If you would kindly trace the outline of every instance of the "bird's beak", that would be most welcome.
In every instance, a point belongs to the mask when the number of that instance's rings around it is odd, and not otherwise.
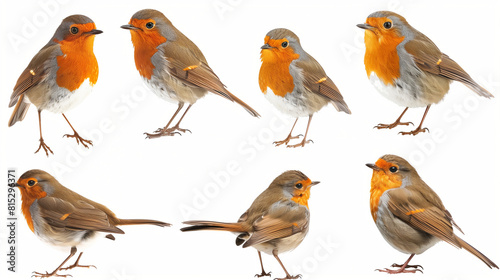
[[[371,163],[367,163],[366,166],[376,171],[378,171],[382,169],[376,165]]]
[[[310,183],[309,188],[320,183],[320,181],[314,181]]]
[[[362,29],[369,30],[370,30],[370,31],[374,29],[375,27],[372,26],[368,24],[364,23],[362,24],[357,24],[356,26]]]
[[[263,44],[265,45],[261,46],[261,49],[268,49],[273,48],[268,44]]]
[[[95,35],[103,33],[103,31],[95,29],[92,30],[84,33],[84,34],[93,35]]]
[[[121,27],[122,29],[133,30],[137,30],[141,28],[138,28],[130,24],[126,24],[128,25],[122,25]]]
[[[16,182],[14,185],[14,187],[21,187],[21,185]]]

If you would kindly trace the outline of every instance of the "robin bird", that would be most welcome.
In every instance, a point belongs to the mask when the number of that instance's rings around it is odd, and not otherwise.
[[[481,260],[490,268],[498,268],[498,266],[480,252],[460,238],[453,232],[453,227],[463,233],[457,225],[437,194],[421,179],[415,168],[402,158],[394,155],[384,155],[374,164],[365,164],[374,171],[371,181],[370,198],[370,208],[373,219],[377,227],[386,241],[397,250],[410,255],[409,259],[402,265],[392,264],[400,269],[379,269],[379,271],[391,274],[421,272],[418,265],[408,265],[415,254],[421,254],[441,240],[447,242],[455,247],[465,249]]]
[[[18,79],[10,99],[9,107],[16,105],[8,123],[9,127],[23,120],[31,104],[35,105],[38,110],[40,138],[40,143],[36,153],[42,148],[48,156],[52,151],[44,141],[42,134],[41,121],[41,112],[45,110],[55,113],[61,113],[75,134],[64,136],[73,138],[87,148],[93,141],[83,139],[75,130],[64,113],[82,102],[91,91],[98,78],[98,66],[96,58],[93,52],[94,36],[103,32],[96,29],[95,23],[89,18],[83,15],[72,15],[64,19],[49,42],[36,54]]]
[[[429,131],[427,128],[421,128],[431,105],[439,103],[449,90],[451,81],[459,81],[481,96],[489,98],[494,96],[474,81],[457,63],[445,54],[426,36],[408,24],[405,18],[395,13],[387,11],[378,11],[368,16],[366,23],[356,25],[360,28],[365,29],[365,40],[366,50],[364,62],[368,78],[378,91],[385,97],[401,106],[406,107],[403,112],[393,124],[377,124],[376,129],[391,129],[399,125],[414,124],[410,122],[400,122],[408,108],[427,107],[419,126],[413,131],[400,133],[404,135],[416,135],[421,132]]]
[[[125,234],[118,226],[123,225],[134,225],[149,224],[163,227],[171,225],[160,221],[141,219],[120,219],[110,210],[105,206],[88,199],[65,187],[52,176],[43,170],[29,170],[20,177],[16,184],[20,191],[22,200],[21,208],[30,229],[42,240],[56,246],[70,247],[70,255],[51,273],[44,273],[34,272],[33,276],[43,278],[53,276],[65,277],[71,275],[58,275],[57,271],[71,269],[77,267],[92,267],[87,265],[80,265],[79,261],[83,253],[82,251],[73,265],[63,268],[64,264],[77,253],[77,245],[96,237],[98,232],[109,233],[105,237],[115,241],[113,234]]]
[[[251,246],[258,251],[262,272],[255,277],[271,276],[271,274],[265,272],[262,262],[261,252],[273,255],[282,267],[286,274],[286,278],[275,278],[279,279],[297,279],[301,275],[291,276],[282,263],[278,256],[281,253],[295,249],[302,241],[308,232],[310,216],[308,205],[311,187],[319,183],[311,180],[300,171],[286,171],[275,179],[268,188],[257,197],[249,208],[239,219],[237,223],[224,223],[208,221],[189,221],[183,222],[191,226],[180,229],[183,231],[212,230],[233,232],[237,234],[236,245],[245,248]]]
[[[261,48],[261,59],[262,63],[259,74],[259,85],[266,98],[281,112],[296,118],[295,122],[289,135],[284,140],[273,142],[277,146],[284,144],[288,147],[302,147],[312,140],[306,140],[309,127],[313,115],[330,102],[339,111],[352,114],[335,84],[326,74],[324,70],[318,62],[302,48],[298,36],[288,29],[278,28],[268,32],[264,40],[264,44]],[[293,129],[299,117],[309,116],[307,128],[302,142],[294,145],[287,145],[291,139],[297,139],[302,135],[292,136]]]
[[[170,102],[178,103],[178,108],[166,126],[157,130],[153,133],[145,133],[148,139],[164,136],[172,136],[176,133],[190,131],[179,127],[180,123],[188,111],[195,102],[210,92],[223,97],[240,105],[254,117],[260,116],[257,112],[241,100],[228,91],[225,86],[209,66],[203,54],[197,46],[174,26],[166,16],[157,10],[147,9],[139,11],[133,15],[128,25],[121,26],[121,28],[130,30],[133,45],[136,68],[148,87],[159,97]],[[186,103],[190,104],[175,126],[169,127],[173,120]]]

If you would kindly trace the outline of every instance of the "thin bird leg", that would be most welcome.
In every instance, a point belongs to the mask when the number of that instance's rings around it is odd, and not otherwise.
[[[374,128],[381,129],[391,129],[399,125],[405,125],[414,124],[411,122],[400,122],[401,119],[408,109],[408,107],[407,106],[399,117],[394,123],[390,124],[383,124],[379,123],[376,127],[375,125]]]
[[[79,135],[73,127],[67,118],[64,113],[62,115],[68,123],[73,131],[75,133],[72,135],[66,134],[62,137],[74,138],[77,142],[77,144],[81,144],[80,143],[86,148],[88,148],[90,147],[86,144],[93,145],[92,141],[84,139],[81,137]]]
[[[427,106],[422,119],[419,125],[415,130],[408,132],[400,132],[400,134],[405,135],[412,135],[414,136],[421,132],[429,132],[429,129],[427,128],[422,128],[423,123],[429,110],[431,105],[429,105]]]
[[[311,143],[315,143],[311,140],[306,140],[307,138],[308,131],[312,118],[313,115],[309,115],[309,118],[306,130],[306,132],[303,139],[299,144],[291,145],[287,145],[288,148],[304,147],[306,143],[313,142]]]
[[[191,103],[187,108],[183,114],[180,119],[174,127],[170,128],[173,131],[178,130],[176,131],[180,131],[184,133],[187,131],[191,133],[192,132],[188,129],[183,129],[179,127],[180,124],[186,114],[191,107],[192,105]]]
[[[73,277],[70,275],[61,275],[57,274],[57,273],[66,262],[73,256],[74,256],[77,251],[77,248],[75,247],[71,247],[70,254],[55,270],[51,273],[46,272],[46,273],[33,272],[33,273],[32,277],[47,278],[53,276],[60,277],[64,277],[64,278],[69,276]]]
[[[261,253],[260,251],[257,251],[259,256],[261,267],[262,271],[261,274],[257,274],[254,276],[259,278],[265,276],[271,276],[271,272],[266,273],[264,269],[262,260]]]
[[[76,267],[89,268],[91,267],[96,268],[94,265],[80,265],[79,262],[80,259],[83,253],[84,252],[81,252],[78,257],[75,263],[72,265],[65,268],[61,268],[60,270],[68,270],[72,269]]]
[[[298,118],[297,118],[293,125],[291,130],[288,136],[284,140],[278,141],[273,142],[273,143],[275,146],[279,146],[283,144],[288,144],[291,139],[298,139],[298,138],[303,135],[300,134],[296,136],[292,136],[292,133],[295,126],[298,120]]]
[[[179,102],[178,108],[165,127],[157,129],[157,130],[152,133],[143,133],[145,134],[147,139],[160,138],[158,137],[167,136],[174,136],[176,133],[180,135],[181,134],[177,132],[167,131],[169,130],[169,126],[172,122],[176,116],[180,111],[183,108],[184,104],[183,102]]]
[[[53,155],[53,152],[48,145],[45,144],[42,134],[41,117],[41,112],[39,109],[38,113],[39,121],[39,130],[40,136],[39,143],[40,141],[39,147],[35,152],[36,154],[40,149],[41,148],[43,148],[46,153],[47,156],[49,156],[48,151],[50,151]]]
[[[423,267],[419,265],[408,265],[408,264],[415,254],[411,254],[407,261],[402,265],[393,264],[392,267],[398,267],[401,269],[393,270],[387,268],[383,269],[376,269],[376,271],[383,272],[385,272],[389,274],[411,273],[416,273],[417,271],[423,273],[423,272],[419,267],[423,269]],[[409,268],[415,268],[413,269],[407,269]]]
[[[288,272],[279,258],[277,252],[276,248],[272,253],[282,267],[286,274],[286,277],[284,278],[275,278],[275,280],[279,280],[294,279],[302,278],[302,275],[299,274],[294,276],[291,276]]]

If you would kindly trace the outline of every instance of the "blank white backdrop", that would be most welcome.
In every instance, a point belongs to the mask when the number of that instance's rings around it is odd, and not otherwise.
[[[407,256],[398,252],[385,242],[374,225],[369,210],[370,170],[363,165],[387,153],[397,154],[411,161],[424,179],[440,196],[466,234],[463,238],[500,265],[499,98],[489,100],[478,97],[463,85],[454,83],[444,102],[432,107],[425,124],[431,131],[414,137],[396,135],[406,127],[385,131],[371,129],[378,122],[393,122],[403,109],[380,96],[365,77],[363,31],[355,26],[376,10],[391,10],[402,13],[413,26],[427,35],[446,53],[496,96],[500,94],[499,20],[500,4],[496,1],[405,1],[401,0],[349,1],[263,1],[226,0],[196,1],[46,1],[2,2],[0,11],[1,45],[1,146],[0,177],[5,187],[7,167],[16,167],[19,174],[36,167],[55,175],[62,184],[91,199],[104,204],[122,218],[152,218],[174,223],[172,228],[140,226],[121,227],[127,234],[116,236],[115,242],[100,237],[85,250],[81,263],[97,265],[98,269],[76,269],[70,272],[76,279],[250,279],[261,270],[255,250],[235,247],[233,235],[221,232],[180,233],[181,221],[189,219],[235,221],[276,176],[285,170],[297,169],[321,183],[313,189],[309,205],[312,216],[309,235],[296,250],[280,256],[291,274],[303,274],[305,279],[385,279],[390,277],[373,270],[406,261]],[[260,119],[252,118],[240,107],[214,95],[207,96],[194,106],[182,124],[194,133],[146,141],[143,134],[165,125],[177,107],[159,99],[145,88],[135,68],[129,32],[119,28],[139,9],[153,8],[161,11],[204,52],[210,65],[230,90],[262,114]],[[7,121],[12,111],[6,107],[15,82],[36,52],[49,40],[64,17],[78,13],[89,16],[104,33],[95,37],[95,50],[101,73],[92,93],[81,105],[66,114],[81,136],[94,140],[94,146],[88,150],[61,136],[72,131],[60,115],[43,112],[44,138],[56,155],[47,158],[43,153],[33,154],[38,146],[38,122],[35,107],[31,108],[24,121],[8,129]],[[276,111],[265,99],[258,88],[259,54],[265,34],[276,27],[288,27],[300,37],[303,47],[320,62],[342,93],[353,114],[337,113],[331,105],[315,115],[309,133],[314,142],[301,149],[274,148],[271,142],[285,138],[294,121]],[[465,251],[442,242],[411,262],[425,266],[425,274],[393,276],[399,279],[498,279],[500,271],[488,269],[481,261]],[[1,279],[27,279],[33,271],[53,270],[67,255],[70,249],[57,250],[41,242],[32,234],[19,212],[17,273],[7,272],[6,261],[0,261]],[[265,255],[264,265],[276,278],[285,275],[275,258]],[[0,260],[5,259],[7,231],[5,226],[0,226]],[[409,110],[404,119],[418,124],[424,108]],[[0,217],[6,218],[6,187],[0,201]],[[300,119],[296,129],[297,134],[305,131],[307,119]]]

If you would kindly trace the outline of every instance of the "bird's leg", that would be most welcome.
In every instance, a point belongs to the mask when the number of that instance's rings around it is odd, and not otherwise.
[[[260,261],[262,271],[261,274],[257,274],[254,276],[259,278],[265,276],[271,276],[271,272],[266,273],[264,269],[262,260],[261,253],[259,250],[258,253]]]
[[[49,148],[49,146],[45,144],[42,134],[41,119],[41,110],[38,111],[39,123],[39,127],[40,137],[39,142],[40,140],[39,148],[34,152],[37,153],[42,147],[46,153],[47,156],[49,156],[48,151],[50,151],[53,155],[53,151]]]
[[[72,275],[60,275],[56,273],[60,270],[61,270],[61,267],[73,256],[74,256],[77,251],[76,247],[71,247],[70,254],[54,271],[50,273],[46,272],[46,273],[33,272],[33,273],[32,277],[47,278],[52,276],[61,277],[67,277]]]
[[[303,135],[300,134],[296,136],[292,136],[292,133],[295,126],[298,120],[298,118],[297,118],[293,125],[291,130],[288,136],[284,140],[278,141],[273,142],[273,143],[275,146],[279,146],[283,144],[288,144],[291,139],[298,139],[298,138]]]
[[[83,253],[84,252],[81,252],[78,257],[75,263],[72,265],[65,268],[61,268],[60,270],[68,270],[72,269],[76,267],[88,268],[92,267],[97,268],[93,265],[80,265],[79,262],[80,259]]]
[[[300,143],[293,145],[287,145],[288,148],[304,147],[306,143],[313,142],[311,143],[315,143],[311,140],[306,140],[307,138],[308,131],[312,118],[313,114],[309,115],[309,118],[306,130],[306,132],[303,139]]]
[[[286,277],[284,278],[275,278],[275,280],[279,280],[294,279],[302,278],[302,275],[299,274],[294,276],[290,275],[279,258],[277,252],[276,248],[272,253],[282,267],[286,274]]]
[[[68,123],[70,126],[74,133],[73,135],[66,134],[62,137],[74,138],[77,142],[77,144],[81,144],[80,143],[86,148],[88,148],[90,147],[86,144],[93,145],[93,142],[90,140],[83,139],[76,131],[71,124],[67,118],[63,113],[62,115]]]
[[[411,122],[401,122],[401,119],[408,109],[408,107],[407,106],[399,117],[394,123],[390,124],[382,124],[380,123],[376,126],[373,128],[382,129],[391,129],[399,125],[405,125],[414,124]]]
[[[172,122],[181,109],[183,108],[184,104],[183,102],[179,102],[178,108],[165,127],[157,129],[157,130],[152,133],[143,133],[145,134],[147,139],[149,139],[158,138],[164,136],[174,136],[176,133],[179,134],[181,133],[169,131],[169,126]]]
[[[376,271],[389,273],[390,274],[409,273],[416,273],[417,271],[423,273],[423,272],[419,267],[423,269],[423,267],[419,265],[408,265],[408,264],[415,254],[411,254],[407,261],[402,265],[394,264],[393,263],[392,267],[399,267],[399,269],[393,270],[387,268],[383,269],[377,269]],[[415,268],[413,269],[407,269],[409,268]]]
[[[191,107],[192,105],[191,103],[187,108],[183,114],[180,119],[175,126],[167,130],[178,131],[180,131],[184,133],[187,131],[191,133],[192,132],[188,129],[183,129],[179,127],[180,124],[186,114]]]
[[[405,135],[412,135],[414,136],[421,132],[429,132],[429,129],[427,128],[422,128],[423,123],[429,110],[431,105],[429,105],[427,106],[422,119],[419,125],[415,130],[408,132],[400,132],[400,134]]]

